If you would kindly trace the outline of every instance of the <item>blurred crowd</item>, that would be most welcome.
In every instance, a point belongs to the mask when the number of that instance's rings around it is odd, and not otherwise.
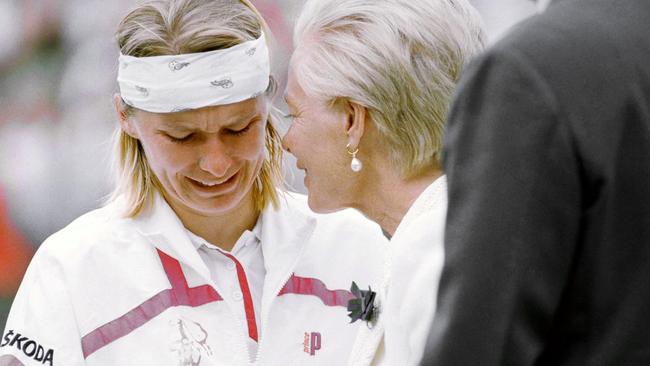
[[[101,205],[110,188],[110,154],[112,133],[117,126],[111,96],[116,91],[117,49],[113,37],[118,21],[136,0],[0,0],[0,23],[4,25],[0,37],[0,329],[3,329],[7,311],[27,265],[37,246],[46,238],[83,213]],[[280,92],[284,89],[284,75],[292,47],[291,33],[292,22],[303,0],[252,0],[269,24],[275,38],[274,75],[280,79]],[[500,37],[512,24],[533,13],[535,5],[525,0],[473,0],[474,4],[483,15],[487,29],[492,41]],[[300,191],[302,178],[289,175],[288,181]]]

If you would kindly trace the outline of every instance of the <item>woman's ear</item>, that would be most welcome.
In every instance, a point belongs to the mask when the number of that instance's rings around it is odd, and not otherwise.
[[[122,130],[130,136],[136,139],[139,139],[137,131],[133,125],[132,117],[128,110],[128,106],[124,102],[119,94],[116,93],[114,96],[114,104],[116,111],[120,124]]]
[[[348,143],[351,149],[357,148],[363,135],[365,131],[368,113],[367,108],[357,103],[353,102],[349,102],[348,115],[348,122],[346,128],[346,133],[348,136]]]

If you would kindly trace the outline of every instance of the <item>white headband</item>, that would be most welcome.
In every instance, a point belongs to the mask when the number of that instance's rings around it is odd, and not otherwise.
[[[135,57],[120,54],[119,61],[118,82],[122,99],[130,106],[150,112],[167,113],[238,102],[255,97],[265,92],[269,84],[270,70],[269,53],[263,33],[258,39],[245,42],[229,48],[207,52],[165,56]]]

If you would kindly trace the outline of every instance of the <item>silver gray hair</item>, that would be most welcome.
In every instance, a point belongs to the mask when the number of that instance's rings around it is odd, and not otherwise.
[[[308,0],[296,23],[294,34],[296,49],[292,63],[297,82],[309,97],[316,98],[333,106],[342,101],[354,102],[366,107],[380,134],[381,142],[387,146],[390,162],[406,177],[417,176],[439,166],[445,120],[450,100],[464,65],[485,47],[486,39],[479,14],[466,0]]]

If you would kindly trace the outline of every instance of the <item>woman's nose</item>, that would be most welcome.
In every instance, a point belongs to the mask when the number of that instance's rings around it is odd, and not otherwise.
[[[290,147],[291,126],[289,129],[282,138],[282,148],[286,151],[290,153],[292,153]]]
[[[206,143],[205,148],[203,148],[199,160],[199,167],[205,171],[216,177],[222,177],[228,174],[233,161],[230,155],[231,153],[230,149],[217,137],[211,137]]]

